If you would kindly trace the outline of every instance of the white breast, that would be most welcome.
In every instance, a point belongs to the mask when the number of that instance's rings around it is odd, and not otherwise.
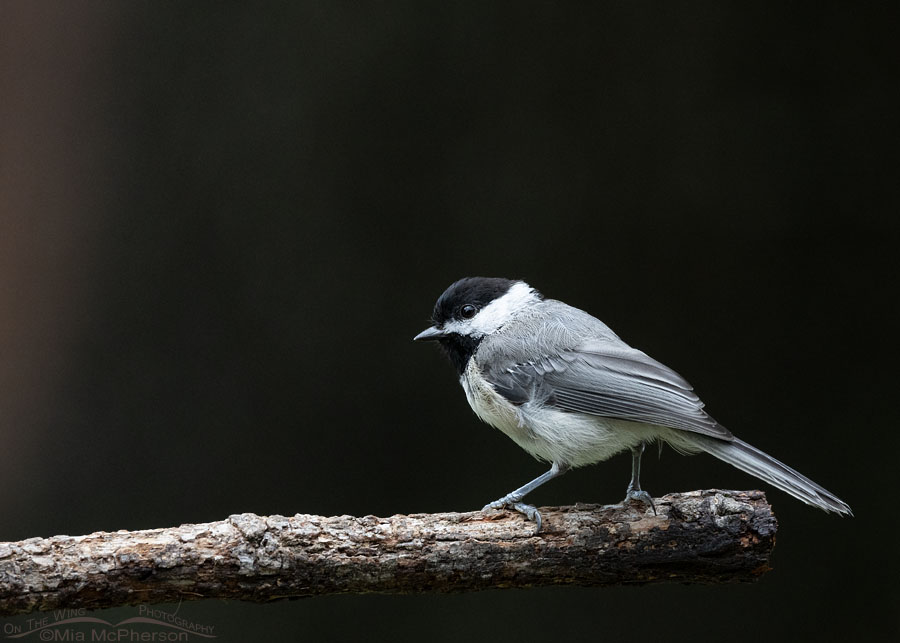
[[[549,414],[555,415],[560,413],[547,409],[542,409],[536,404],[528,403],[518,406],[512,404],[496,392],[491,384],[483,378],[482,373],[473,359],[469,363],[460,380],[471,408],[481,420],[500,430],[527,452],[538,459],[550,462],[565,462],[576,465],[567,448],[566,429],[571,422],[552,422]],[[584,427],[593,432],[594,427]],[[578,419],[573,416],[567,420]]]
[[[496,392],[491,384],[484,379],[481,371],[472,358],[460,379],[468,402],[475,413],[481,420],[499,429],[527,450],[527,447],[519,441],[529,437],[531,432],[525,428],[518,408]]]

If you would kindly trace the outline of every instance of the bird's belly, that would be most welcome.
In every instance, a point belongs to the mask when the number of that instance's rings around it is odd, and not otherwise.
[[[460,380],[470,406],[480,419],[500,430],[526,451],[538,459],[577,467],[603,461],[642,442],[655,439],[657,428],[649,425],[558,410],[537,402],[527,402],[519,406],[514,405],[497,393],[484,378],[473,360],[469,364]]]

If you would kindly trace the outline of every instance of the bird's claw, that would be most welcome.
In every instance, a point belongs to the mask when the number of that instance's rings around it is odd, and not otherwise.
[[[657,511],[652,498],[648,492],[638,489],[636,490],[629,488],[626,493],[626,497],[622,504],[625,504],[634,501],[636,501],[649,506],[653,511],[654,515],[657,515]]]
[[[542,518],[540,513],[535,506],[520,502],[519,502],[512,505],[513,509],[525,515],[527,519],[534,521],[536,525],[535,529],[535,533],[539,533],[541,531],[542,523]]]
[[[498,510],[503,509],[514,504],[510,501],[508,501],[504,498],[489,503],[482,508],[482,512],[488,512],[494,510]]]
[[[519,501],[514,497],[507,496],[498,500],[492,502],[484,506],[482,510],[484,512],[508,508],[516,511],[522,514],[528,519],[536,523],[535,533],[540,532],[542,525],[542,518],[540,513],[536,507]]]

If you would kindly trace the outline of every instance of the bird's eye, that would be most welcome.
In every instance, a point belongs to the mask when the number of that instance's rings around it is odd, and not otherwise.
[[[465,319],[470,319],[474,317],[478,309],[473,305],[467,304],[460,307],[460,316]]]

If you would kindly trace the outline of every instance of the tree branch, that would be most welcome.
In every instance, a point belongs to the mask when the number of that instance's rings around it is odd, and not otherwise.
[[[63,608],[103,608],[133,604],[211,598],[224,598],[262,602],[281,598],[343,593],[401,593],[466,591],[490,588],[569,584],[591,586],[661,582],[723,583],[755,580],[768,569],[767,561],[775,541],[776,522],[763,493],[710,490],[668,495],[655,500],[659,515],[644,512],[643,507],[582,505],[543,508],[544,526],[540,534],[518,514],[509,512],[394,515],[390,518],[306,515],[261,517],[254,514],[236,514],[223,521],[141,531],[100,532],[80,537],[58,536],[0,544],[0,616]]]

